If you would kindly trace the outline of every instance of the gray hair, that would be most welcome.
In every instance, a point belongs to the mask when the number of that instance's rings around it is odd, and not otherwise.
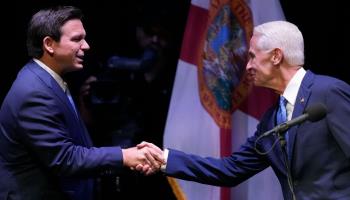
[[[257,48],[261,50],[271,50],[275,48],[279,48],[283,51],[284,57],[287,62],[292,65],[297,65],[301,66],[304,65],[304,42],[302,34],[296,25],[285,21],[272,21],[259,25],[254,28],[254,35],[258,36],[257,44]]]

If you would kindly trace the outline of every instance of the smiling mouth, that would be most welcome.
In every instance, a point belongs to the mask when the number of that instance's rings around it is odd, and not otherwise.
[[[77,58],[79,62],[83,62],[84,60],[84,56],[76,56],[76,58]]]

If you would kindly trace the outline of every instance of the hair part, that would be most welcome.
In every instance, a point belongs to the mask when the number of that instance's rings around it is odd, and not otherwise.
[[[289,64],[301,66],[304,65],[304,42],[303,37],[301,32],[296,25],[289,22],[283,21],[272,21],[256,26],[254,29],[254,33],[257,37],[257,48],[264,50],[271,50],[275,48],[278,48],[282,50],[285,59]]]
[[[41,10],[34,14],[31,19],[28,25],[27,36],[27,47],[28,55],[35,58],[40,58],[43,54],[43,39],[48,36],[52,38],[52,39],[56,41],[60,41],[61,35],[62,35],[61,28],[66,22],[73,19],[77,19],[82,20],[83,16],[81,10],[72,6],[58,6],[58,7]]]

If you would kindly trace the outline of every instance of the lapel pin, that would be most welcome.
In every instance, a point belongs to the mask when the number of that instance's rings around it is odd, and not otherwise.
[[[303,97],[300,99],[300,103],[304,103],[305,99]]]

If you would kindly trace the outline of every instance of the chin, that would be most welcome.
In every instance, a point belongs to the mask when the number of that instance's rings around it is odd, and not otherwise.
[[[72,67],[70,71],[78,71],[82,69],[83,69],[83,65],[74,65],[74,67]]]
[[[257,86],[261,87],[262,86],[261,82],[260,82],[256,80],[254,80],[254,85]]]
[[[78,70],[83,68],[83,63],[78,63],[74,65],[77,70],[78,68]]]

